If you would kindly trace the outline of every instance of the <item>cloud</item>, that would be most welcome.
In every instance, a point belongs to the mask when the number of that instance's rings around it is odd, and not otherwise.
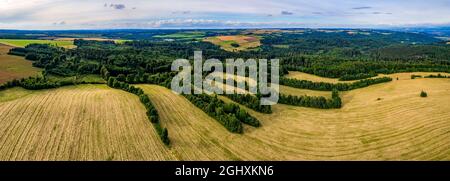
[[[187,14],[191,14],[191,11],[175,11],[171,13],[174,14],[182,14],[186,15]]]
[[[111,7],[117,10],[122,10],[126,8],[127,7],[123,4],[110,4],[110,8]]]
[[[324,13],[320,12],[312,12],[312,14],[318,15],[322,15]]]
[[[362,6],[358,7],[354,7],[351,9],[357,10],[370,9],[372,9],[372,7],[368,6]]]
[[[66,25],[66,22],[64,21],[60,21],[62,22],[56,22],[52,24],[54,25]]]
[[[285,11],[281,11],[281,15],[293,15],[294,13],[293,12]]]

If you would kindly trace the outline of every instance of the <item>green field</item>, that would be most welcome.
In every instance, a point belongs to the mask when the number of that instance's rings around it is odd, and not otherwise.
[[[73,48],[74,46],[73,41],[65,41],[47,40],[41,40],[23,39],[0,39],[0,44],[3,44],[16,47],[24,47],[30,44],[35,44],[33,43],[42,44],[50,44],[66,48]]]
[[[152,36],[155,38],[163,38],[170,39],[187,40],[203,38],[205,35],[205,33],[203,32],[191,31],[193,32],[183,32],[171,34],[164,35],[160,35]]]

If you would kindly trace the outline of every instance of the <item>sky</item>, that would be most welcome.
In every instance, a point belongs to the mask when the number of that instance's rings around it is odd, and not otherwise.
[[[0,29],[84,29],[155,29],[160,28],[164,29],[177,28],[365,28],[390,27],[439,26],[450,26],[450,0],[323,0],[211,0],[124,0],[120,1],[106,0],[0,0]]]

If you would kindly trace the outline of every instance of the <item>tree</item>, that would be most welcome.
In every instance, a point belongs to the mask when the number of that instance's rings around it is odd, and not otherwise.
[[[427,93],[424,91],[423,90],[420,94],[420,97],[427,97]]]

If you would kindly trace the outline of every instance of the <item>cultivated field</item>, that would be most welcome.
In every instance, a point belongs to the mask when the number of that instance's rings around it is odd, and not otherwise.
[[[287,77],[285,78],[290,78],[302,80],[307,80],[315,82],[319,82],[336,83],[340,83],[338,82],[345,83],[350,83],[355,81],[340,81],[336,78],[337,79],[331,78],[322,77],[315,75],[306,73],[295,71],[289,71],[289,74],[285,76]]]
[[[41,70],[41,69],[33,67],[31,61],[26,60],[22,57],[9,55],[7,54],[12,47],[0,44],[0,84],[2,84],[8,81],[15,79],[19,79],[40,74]]]
[[[40,40],[22,39],[0,39],[0,44],[2,44],[15,47],[24,47],[30,44],[36,43],[39,44],[50,44],[66,48],[74,48],[73,41],[69,41],[63,40],[59,41],[55,40]]]
[[[322,110],[281,105],[273,106],[274,114],[263,114],[248,110],[262,122],[263,126],[259,128],[246,127],[245,133],[241,135],[232,134],[228,132],[218,123],[195,107],[190,106],[189,102],[182,97],[174,94],[168,89],[157,86],[145,85],[141,86],[151,97],[160,113],[163,123],[172,131],[171,138],[173,142],[172,149],[177,150],[179,158],[191,160],[205,159],[282,160],[450,160],[450,100],[450,79],[429,79],[401,80],[343,93],[344,108],[337,110]],[[423,89],[429,93],[429,98],[422,98],[418,95]]]
[[[17,88],[0,92],[0,146],[0,160],[169,160],[174,159],[171,153],[161,142],[157,134],[145,114],[145,109],[136,96],[123,91],[108,88],[106,85],[84,85],[39,91],[27,91]]]
[[[223,36],[209,37],[204,39],[204,41],[212,43],[219,46],[223,49],[227,51],[238,51],[251,50],[260,46],[261,45],[260,38],[255,36],[234,35],[236,36]]]
[[[343,109],[323,110],[282,105],[274,105],[272,114],[264,114],[247,110],[261,121],[263,127],[257,128],[245,126],[244,135],[232,134],[216,121],[194,106],[182,96],[175,94],[167,88],[153,85],[138,85],[148,94],[158,110],[163,126],[168,128],[171,141],[170,148],[164,147],[146,117],[145,112],[137,97],[123,91],[110,89],[103,85],[93,86],[75,86],[43,91],[26,91],[17,88],[0,92],[0,96],[8,99],[0,99],[0,128],[4,134],[0,135],[0,160],[173,160],[358,160],[450,160],[450,79],[411,79],[405,74],[394,74],[399,80],[342,93],[344,104]],[[419,93],[423,90],[428,93],[428,98],[420,98]],[[231,101],[223,96],[222,100]],[[297,94],[303,94],[302,90]]]

